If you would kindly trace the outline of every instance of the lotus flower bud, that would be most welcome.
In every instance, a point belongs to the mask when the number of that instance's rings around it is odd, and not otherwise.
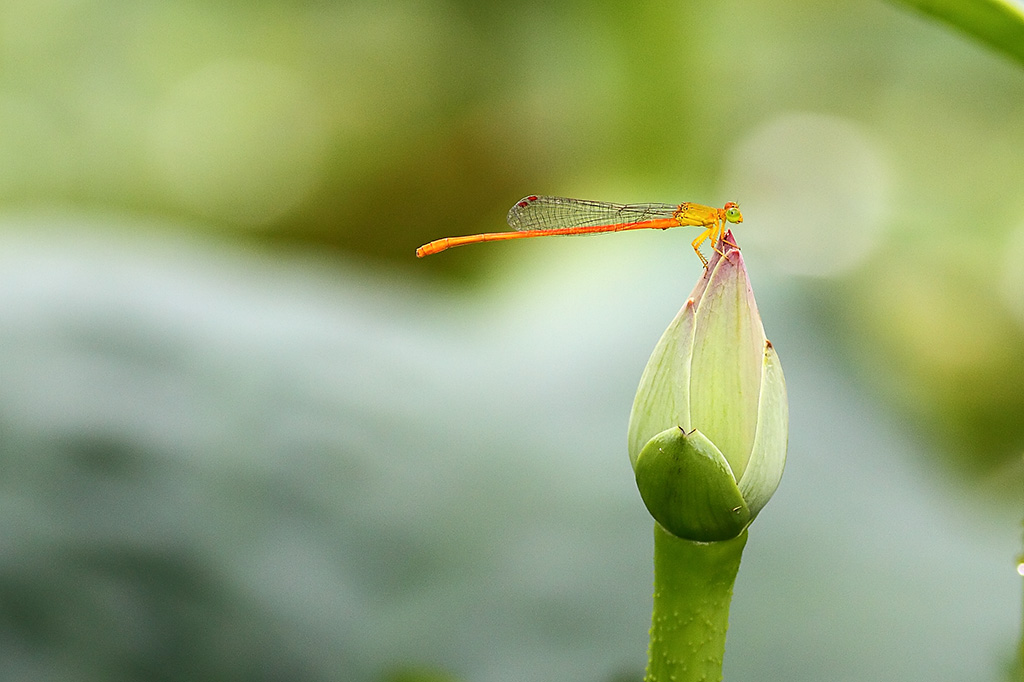
[[[715,254],[687,301],[658,342],[642,376],[632,410],[629,428],[629,453],[641,495],[652,516],[668,531],[685,539],[706,542],[729,539],[740,534],[764,507],[778,486],[784,467],[788,438],[788,407],[784,378],[778,357],[763,328],[740,250],[731,248],[725,255]],[[730,232],[722,243],[734,243]]]

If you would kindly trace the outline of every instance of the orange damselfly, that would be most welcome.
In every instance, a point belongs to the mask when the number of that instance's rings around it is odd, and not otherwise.
[[[453,247],[482,242],[545,236],[591,234],[641,229],[666,229],[682,226],[703,227],[703,231],[691,244],[704,266],[709,263],[699,249],[703,242],[710,239],[713,250],[718,251],[718,243],[722,240],[725,222],[740,223],[743,219],[736,202],[727,202],[723,208],[715,208],[694,203],[670,204],[660,203],[622,204],[548,196],[529,195],[518,202],[508,211],[507,222],[513,231],[498,232],[442,238],[419,247],[416,252],[417,258],[431,255]]]

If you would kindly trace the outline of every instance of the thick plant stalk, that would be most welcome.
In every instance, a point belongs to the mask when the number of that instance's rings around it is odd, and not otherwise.
[[[685,540],[672,535],[659,524],[655,524],[654,562],[655,566],[654,599],[648,661],[645,682],[717,682],[721,680],[728,617],[734,583],[747,537],[746,531],[729,540],[707,543]]]

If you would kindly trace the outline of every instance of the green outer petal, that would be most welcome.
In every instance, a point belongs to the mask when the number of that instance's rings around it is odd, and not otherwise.
[[[680,426],[686,430],[690,430],[689,402],[690,380],[690,362],[692,350],[694,326],[694,299],[690,297],[663,334],[652,353],[641,378],[632,409],[628,431],[628,451],[634,470],[641,451],[649,440],[667,428]]]
[[[637,486],[650,513],[661,526],[678,537],[697,542],[711,542],[731,539],[740,534],[750,522],[751,515],[736,483],[728,463],[719,450],[698,430],[686,434],[679,426],[666,430],[651,439],[643,449],[636,463],[635,470]]]
[[[785,464],[788,441],[788,404],[785,381],[780,361],[772,345],[766,341],[765,345],[761,386],[758,411],[758,423],[750,462],[739,482],[739,488],[750,509],[751,518],[755,517],[773,495],[780,482]]]
[[[720,258],[714,265],[714,272],[696,310],[693,356],[691,361],[690,410],[691,426],[700,429],[723,453],[737,476],[742,476],[747,466],[755,436],[765,337],[742,258],[738,251],[731,250],[726,258]]]

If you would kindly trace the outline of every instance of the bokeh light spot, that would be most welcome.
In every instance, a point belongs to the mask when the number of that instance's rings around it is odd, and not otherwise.
[[[151,130],[153,161],[171,201],[202,216],[248,226],[265,226],[302,202],[321,179],[329,134],[324,116],[311,91],[295,73],[275,65],[254,61],[218,62],[179,82],[158,107]]]
[[[834,277],[859,265],[879,245],[887,213],[888,171],[875,142],[854,123],[836,117],[805,113],[791,113],[770,121],[741,140],[732,151],[726,175],[729,198],[739,201],[748,223],[741,232],[742,245],[767,252],[776,266],[790,274]]]

